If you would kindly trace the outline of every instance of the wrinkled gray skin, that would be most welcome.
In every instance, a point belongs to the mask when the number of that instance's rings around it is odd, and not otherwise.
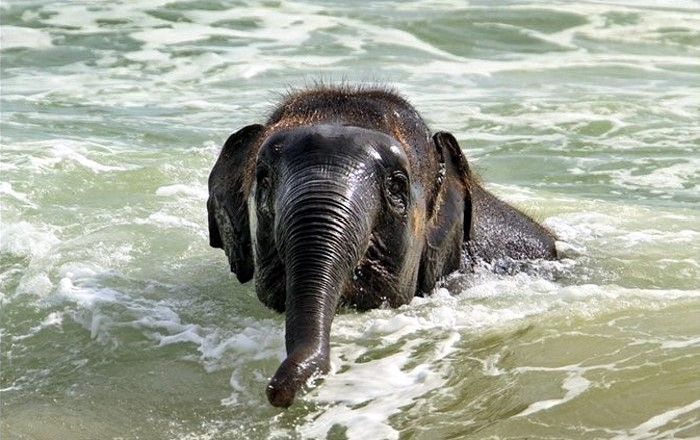
[[[257,296],[270,308],[286,314],[286,357],[266,389],[271,405],[286,407],[292,403],[295,395],[314,373],[326,373],[329,368],[329,343],[331,323],[340,304],[363,310],[386,304],[395,307],[408,303],[416,295],[429,293],[441,277],[457,270],[469,270],[473,261],[480,260],[557,258],[552,234],[525,215],[484,190],[471,173],[456,139],[447,132],[431,133],[412,106],[393,93],[378,89],[318,88],[289,95],[264,125],[249,125],[229,137],[210,175],[208,204],[210,245],[225,249],[232,270],[242,284],[255,277]]]

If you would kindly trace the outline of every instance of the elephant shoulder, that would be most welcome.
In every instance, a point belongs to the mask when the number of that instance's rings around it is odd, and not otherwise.
[[[493,261],[504,258],[509,258],[517,260],[530,259],[556,259],[555,237],[550,231],[519,210],[496,197],[474,182],[470,188],[471,196],[472,212],[470,237],[468,241],[473,257],[487,261]]]

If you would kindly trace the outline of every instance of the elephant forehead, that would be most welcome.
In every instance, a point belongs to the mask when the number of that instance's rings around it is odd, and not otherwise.
[[[328,124],[320,124],[318,125],[302,126],[278,131],[267,138],[263,145],[263,149],[272,147],[279,155],[301,153],[305,154],[314,151],[323,154],[354,154],[361,153],[380,160],[388,152],[393,155],[404,155],[402,150],[398,145],[398,141],[385,133],[360,127]]]

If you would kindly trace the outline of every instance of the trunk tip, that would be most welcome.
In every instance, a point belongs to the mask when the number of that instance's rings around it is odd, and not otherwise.
[[[304,361],[296,361],[299,351],[289,356],[279,367],[275,375],[270,381],[266,389],[266,394],[271,405],[285,408],[290,406],[293,402],[296,394],[306,383],[309,378],[318,373],[324,374],[328,371],[330,367],[327,354],[310,357],[303,357]]]
[[[276,407],[285,408],[289,407],[293,402],[297,391],[288,387],[281,386],[275,386],[273,379],[268,385],[266,389],[267,397],[271,405]]]
[[[306,380],[310,375],[309,366],[307,363],[298,363],[293,360],[293,356],[290,356],[281,364],[276,373],[270,381],[266,389],[266,393],[271,406],[287,408],[293,403],[296,393],[303,385]]]

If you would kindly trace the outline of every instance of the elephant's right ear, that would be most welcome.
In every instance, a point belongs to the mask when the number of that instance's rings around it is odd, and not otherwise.
[[[246,171],[251,160],[254,160],[254,147],[257,139],[264,129],[263,125],[255,124],[244,127],[230,136],[225,143],[217,161],[209,175],[209,198],[207,203],[210,246],[224,249],[230,264],[231,271],[235,273],[239,282],[244,283],[253,278],[254,266],[247,203],[250,187],[250,179],[246,178]]]

